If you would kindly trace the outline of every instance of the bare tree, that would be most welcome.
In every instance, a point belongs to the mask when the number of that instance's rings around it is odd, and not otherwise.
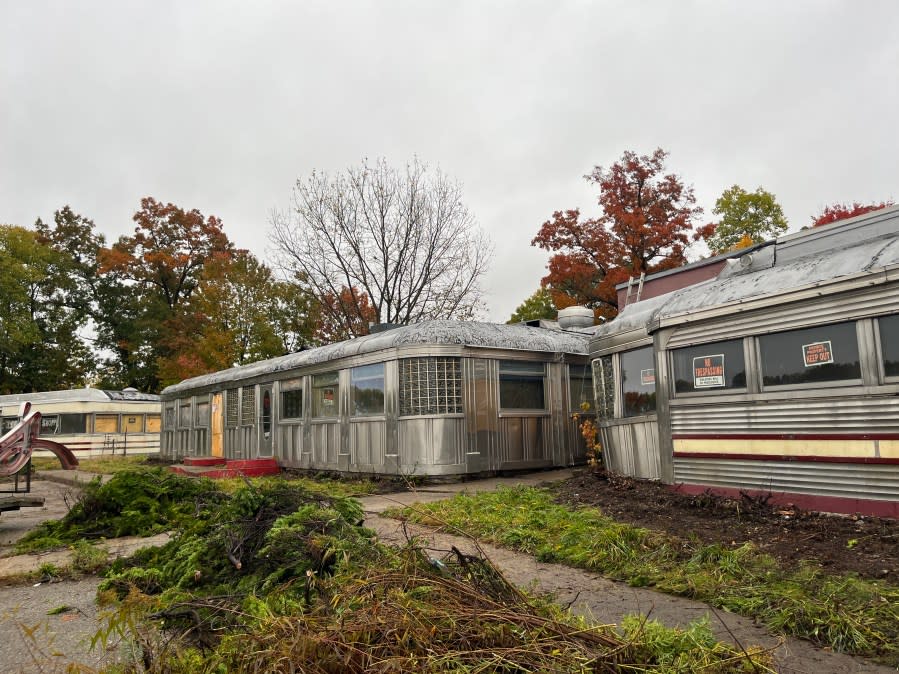
[[[273,213],[270,238],[280,265],[293,276],[306,283],[320,299],[321,310],[331,322],[341,325],[346,336],[357,336],[366,330],[368,318],[380,322],[406,324],[432,318],[472,319],[481,298],[480,280],[492,256],[492,245],[463,202],[460,185],[415,159],[402,171],[389,167],[383,158],[371,165],[366,161],[333,177],[317,171],[306,179],[298,181],[293,193],[293,208],[287,213]]]

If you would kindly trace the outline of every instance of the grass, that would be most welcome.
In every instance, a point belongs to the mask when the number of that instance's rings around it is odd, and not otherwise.
[[[134,455],[130,456],[109,456],[80,459],[78,470],[97,474],[110,475],[127,470],[133,470],[147,467],[149,455]],[[34,471],[57,470],[61,468],[58,458],[45,457],[32,458],[32,467]]]
[[[850,575],[830,576],[809,563],[793,570],[782,569],[772,557],[760,553],[749,544],[734,548],[723,544],[706,545],[615,522],[594,508],[571,509],[554,503],[547,489],[515,488],[471,495],[459,495],[449,500],[389,511],[390,515],[440,529],[464,532],[483,540],[534,555],[541,561],[562,563],[602,573],[635,586],[650,586],[667,593],[688,597],[759,620],[776,632],[805,638],[838,651],[875,657],[893,666],[899,665],[899,587]]]

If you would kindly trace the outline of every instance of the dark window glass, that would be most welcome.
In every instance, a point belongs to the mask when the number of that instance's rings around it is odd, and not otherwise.
[[[885,372],[886,376],[899,376],[899,314],[880,318],[878,321],[880,332],[880,340],[883,358]]]
[[[500,408],[505,409],[517,409],[540,410],[545,409],[544,387],[545,367],[543,363],[534,363],[515,361],[500,361],[499,367],[500,387]]]
[[[40,433],[43,435],[49,435],[58,433],[59,423],[59,419],[58,415],[43,415],[41,419],[41,426]]]
[[[303,414],[302,401],[302,389],[296,389],[298,390],[283,391],[281,395],[281,413],[283,417],[291,419],[302,418]]]
[[[576,412],[580,411],[595,412],[595,407],[592,378],[589,364],[578,365],[572,364],[569,367],[569,376],[570,404],[571,410]],[[585,411],[583,406],[585,403],[589,406]]]
[[[318,418],[333,418],[338,416],[339,406],[339,378],[336,372],[312,376],[312,416]]]
[[[351,371],[351,391],[354,416],[361,416],[382,415],[384,411],[384,363],[378,363],[354,368]]]
[[[2,417],[2,433],[4,434],[8,432],[13,429],[18,422],[18,417]]]
[[[263,432],[267,437],[271,430],[271,392],[267,389],[263,390],[262,406],[262,428]]]
[[[743,344],[742,339],[737,339],[693,346],[675,350],[672,355],[675,384],[675,391],[679,393],[692,392],[703,392],[712,393],[717,391],[733,389],[742,389],[746,387],[746,377]]]
[[[66,434],[83,433],[87,432],[87,421],[88,415],[84,414],[70,413],[72,414],[60,414],[59,431],[60,434]]]
[[[652,346],[620,353],[619,357],[621,373],[621,387],[623,399],[623,413],[625,417],[635,416],[655,412],[656,406],[655,368]]]
[[[837,324],[759,336],[761,364],[764,385],[769,386],[860,379],[861,375],[855,322]]]

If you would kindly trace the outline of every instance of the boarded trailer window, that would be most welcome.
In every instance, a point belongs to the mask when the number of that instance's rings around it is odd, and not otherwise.
[[[201,427],[208,427],[210,418],[210,406],[208,400],[196,403],[195,420],[196,426]]]
[[[122,418],[123,431],[127,433],[143,432],[143,415],[135,414],[125,414]]]
[[[499,368],[500,390],[500,409],[515,409],[540,410],[545,409],[545,394],[544,390],[545,368],[544,363],[535,363],[516,361],[500,361]]]
[[[878,319],[880,334],[880,341],[884,368],[884,372],[887,377],[895,377],[899,376],[899,314],[895,315],[887,316]]]
[[[593,378],[594,394],[597,406],[597,417],[601,419],[611,419],[614,415],[614,407],[615,393],[614,376],[611,356],[607,355],[596,359],[592,362],[593,370]]]
[[[704,344],[678,349],[672,352],[672,358],[676,393],[713,393],[726,390],[745,389],[746,385],[745,362],[742,339],[736,339]]]
[[[569,367],[569,382],[570,404],[571,411],[582,411],[595,412],[595,406],[590,368],[588,364],[579,365],[571,364]],[[584,407],[585,403],[588,406],[585,411]]]
[[[622,411],[624,417],[638,416],[655,412],[656,408],[656,384],[653,351],[651,346],[646,347],[620,353],[619,358],[621,373],[621,388],[623,407]]]
[[[462,413],[461,359],[453,357],[425,357],[400,360],[400,416],[416,416],[436,414],[457,414]]]
[[[179,401],[179,428],[189,428],[191,424],[191,403],[190,399],[187,399]]]
[[[318,418],[333,418],[338,416],[339,408],[339,384],[337,371],[313,376],[312,381],[312,416]]]
[[[255,386],[247,386],[242,388],[240,422],[242,426],[251,426],[255,425],[256,404],[255,401]]]
[[[59,431],[60,434],[79,434],[88,432],[88,420],[89,416],[86,414],[68,413],[66,414],[60,414]]]
[[[819,382],[857,380],[861,378],[856,327],[854,321],[836,324],[759,336],[759,350],[764,386],[773,386]]]
[[[160,415],[148,414],[150,415],[146,415],[146,432],[151,433],[159,433],[161,429],[160,424]]]
[[[353,368],[351,372],[351,387],[353,416],[371,416],[384,414],[384,393],[385,389],[384,380],[384,363],[379,363]]]
[[[235,388],[226,390],[226,400],[225,423],[228,428],[236,428],[239,424],[239,390]]]
[[[119,419],[118,415],[105,415],[97,414],[95,417],[94,428],[94,432],[99,433],[119,433]]]

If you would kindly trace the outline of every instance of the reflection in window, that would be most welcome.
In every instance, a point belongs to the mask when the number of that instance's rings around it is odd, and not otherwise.
[[[861,379],[855,322],[837,324],[759,336],[761,365],[764,386],[768,386]]]
[[[457,414],[462,412],[461,362],[458,357],[423,357],[400,360],[400,416],[410,416],[440,414]]]
[[[623,413],[625,417],[636,416],[654,412],[656,408],[655,370],[652,345],[642,348],[620,353],[619,358],[621,373],[621,387],[623,399]]]
[[[571,364],[569,367],[569,380],[570,404],[571,410],[577,412],[584,411],[583,406],[585,402],[589,406],[586,411],[591,413],[595,412],[595,406],[591,373],[589,364],[580,364],[582,365]]]
[[[302,418],[303,414],[302,403],[302,389],[282,391],[281,396],[281,412],[282,418],[289,419],[293,419]]]
[[[680,393],[695,392],[712,393],[717,391],[735,389],[744,389],[746,385],[745,363],[742,338],[698,345],[675,350],[672,356],[676,392]]]
[[[84,433],[88,432],[88,415],[76,413],[65,413],[59,415],[60,419],[59,433],[63,434]]]
[[[544,387],[545,367],[543,363],[539,363],[516,361],[500,361],[499,366],[500,392],[500,409],[516,409],[539,410],[545,409]]]
[[[338,373],[335,372],[312,376],[312,416],[318,418],[337,418],[339,409],[339,395]]]
[[[899,314],[878,318],[880,334],[880,340],[882,351],[885,375],[888,376],[899,376]]]
[[[370,365],[356,367],[351,370],[351,391],[353,411],[354,416],[384,415],[384,362]]]

